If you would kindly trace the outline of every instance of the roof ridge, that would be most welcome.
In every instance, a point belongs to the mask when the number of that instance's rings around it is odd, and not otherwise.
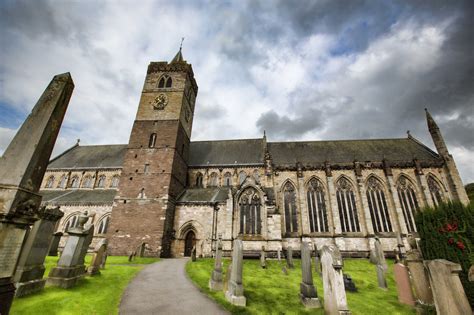
[[[249,138],[247,139],[233,139],[215,140],[205,140],[191,141],[191,143],[206,142],[220,142],[241,141],[256,140],[263,141],[263,139],[261,138]]]
[[[373,139],[347,139],[327,140],[311,140],[291,141],[282,141],[270,142],[272,141],[267,142],[268,144],[285,143],[295,143],[324,142],[347,142],[366,141],[377,141],[396,140],[407,140],[407,138],[375,138]]]
[[[418,145],[425,149],[431,154],[435,157],[438,158],[440,157],[438,153],[437,153],[426,145],[424,144],[419,140],[414,137],[415,136],[410,135],[407,139],[412,141]]]

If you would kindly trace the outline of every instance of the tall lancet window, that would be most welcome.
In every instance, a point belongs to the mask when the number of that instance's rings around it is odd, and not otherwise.
[[[355,197],[354,190],[353,186],[351,184],[346,178],[342,177],[338,181],[336,185],[337,191],[336,195],[337,197],[338,210],[340,218],[342,232],[360,232],[360,227]]]
[[[392,227],[385,195],[382,184],[373,176],[369,178],[367,185],[367,189],[366,193],[370,212],[373,226],[375,232],[392,232]]]
[[[284,202],[285,220],[285,224],[286,232],[289,233],[294,232],[298,232],[297,204],[295,188],[290,182],[287,182],[283,188]]]
[[[241,194],[239,202],[240,214],[240,234],[247,234],[251,235],[256,234],[261,234],[261,200],[259,195],[257,191],[253,188],[249,187]]]
[[[215,172],[211,173],[211,174],[209,178],[209,182],[208,186],[211,187],[217,187],[218,185],[218,179],[219,181],[218,174]]]
[[[428,186],[431,196],[434,206],[437,206],[444,201],[442,190],[441,186],[440,186],[435,178],[431,175],[429,175],[427,179]]]
[[[404,218],[408,232],[416,232],[416,227],[415,223],[414,216],[416,212],[419,207],[414,187],[410,181],[403,176],[401,176],[397,183],[397,190],[399,199],[403,212]]]
[[[325,197],[323,186],[319,180],[312,178],[308,184],[307,197],[308,211],[309,215],[310,229],[311,232],[328,232],[328,224]]]

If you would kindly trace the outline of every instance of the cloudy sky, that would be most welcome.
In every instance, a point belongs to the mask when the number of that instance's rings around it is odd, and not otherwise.
[[[71,72],[76,86],[55,149],[54,155],[73,145],[78,137],[82,144],[102,144],[127,143],[137,106],[147,66],[150,61],[170,60],[178,50],[181,37],[185,37],[183,48],[184,57],[192,64],[199,87],[192,140],[262,137],[264,129],[270,141],[406,137],[406,130],[432,148],[423,109],[427,106],[439,124],[465,182],[474,182],[474,1],[269,1],[76,1],[2,0],[0,6],[0,154],[4,150],[50,80],[56,73]]]

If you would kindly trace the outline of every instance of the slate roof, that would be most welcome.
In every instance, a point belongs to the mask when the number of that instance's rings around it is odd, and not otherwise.
[[[122,168],[123,160],[127,147],[127,145],[101,145],[81,146],[77,145],[50,161],[47,169],[70,169],[79,168],[77,169],[86,168]]]
[[[178,201],[180,203],[206,203],[221,202],[225,202],[228,198],[229,188],[221,187],[213,187],[209,188],[190,188],[185,190],[179,198]]]
[[[263,164],[264,152],[264,144],[263,139],[242,139],[238,140],[199,141],[191,142],[190,147],[190,151],[189,166],[229,166],[237,164],[240,165],[254,165]]]
[[[385,159],[389,161],[412,161],[413,159],[438,161],[439,157],[436,153],[412,138],[403,138],[399,139],[379,139],[357,140],[318,141],[296,142],[278,142],[268,143],[268,147],[275,165],[295,165],[298,161],[304,165],[310,164],[321,164],[328,160],[331,164],[342,163],[351,163],[356,160],[361,162],[368,161],[381,161]]]
[[[52,191],[44,190],[40,191],[40,193],[43,197],[42,202],[43,204],[54,205],[59,205],[88,204],[92,205],[101,204],[112,204],[112,203],[117,192],[117,190],[113,189],[104,190],[100,189],[88,190],[84,190],[56,190]]]

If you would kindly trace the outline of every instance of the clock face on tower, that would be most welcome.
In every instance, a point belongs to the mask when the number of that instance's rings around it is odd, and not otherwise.
[[[159,110],[163,110],[166,106],[168,103],[168,97],[164,94],[159,94],[159,95],[155,97],[155,98],[152,102],[154,109]]]

